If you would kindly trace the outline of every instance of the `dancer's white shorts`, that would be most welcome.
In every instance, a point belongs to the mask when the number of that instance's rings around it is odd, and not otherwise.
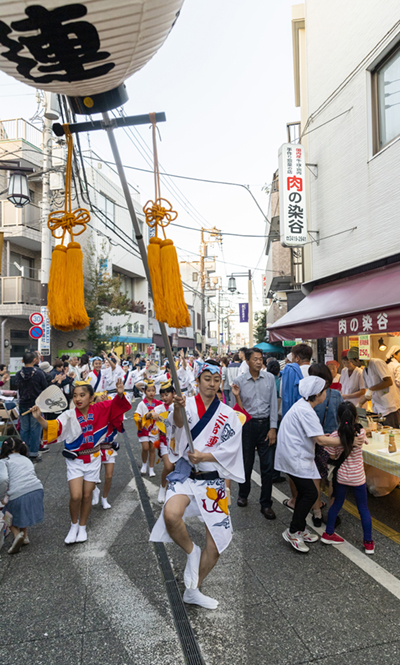
[[[85,481],[96,483],[100,481],[101,459],[101,455],[99,454],[90,462],[85,464],[82,460],[78,459],[74,460],[66,459],[67,469],[67,480],[69,481],[74,479],[83,477]]]

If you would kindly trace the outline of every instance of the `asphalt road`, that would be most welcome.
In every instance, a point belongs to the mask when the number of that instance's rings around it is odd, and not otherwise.
[[[374,530],[376,556],[363,555],[360,519],[344,510],[339,533],[347,539],[343,549],[315,543],[307,556],[295,552],[280,536],[290,521],[290,511],[280,503],[290,490],[285,482],[274,489],[277,520],[268,522],[259,511],[257,468],[248,507],[239,509],[236,504],[237,489],[234,482],[232,516],[235,531],[233,541],[205,582],[202,590],[221,602],[216,612],[181,604],[177,590],[183,591],[184,554],[174,545],[156,547],[148,542],[149,526],[160,513],[157,497],[161,468],[157,465],[157,478],[141,480],[134,462],[140,463],[140,451],[132,419],[127,420],[127,437],[122,441],[109,500],[113,508],[104,512],[100,505],[92,510],[88,528],[89,542],[66,547],[63,540],[69,528],[68,491],[62,445],[54,445],[36,468],[45,488],[45,521],[30,530],[31,544],[14,557],[7,554],[8,541],[0,553],[0,579],[2,626],[0,637],[0,665],[146,665],[195,663],[213,665],[296,665],[314,663],[325,665],[400,665],[400,537],[395,529],[400,528],[400,489],[381,499],[371,499],[370,506],[381,532],[389,525],[389,536]],[[204,543],[204,526],[195,518],[187,526],[199,546]]]

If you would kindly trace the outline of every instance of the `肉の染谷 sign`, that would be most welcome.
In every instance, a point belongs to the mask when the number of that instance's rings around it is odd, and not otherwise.
[[[344,317],[338,320],[337,325],[337,336],[356,335],[368,335],[372,333],[382,333],[397,329],[396,327],[398,323],[396,314],[393,315],[393,321],[391,321],[390,310],[386,311],[379,311],[375,312],[358,314],[350,317]],[[394,320],[396,315],[396,321]]]
[[[305,187],[305,155],[303,146],[299,144],[283,144],[279,150],[279,195],[280,217],[280,237],[282,246],[297,246],[304,245],[307,241],[307,221]]]

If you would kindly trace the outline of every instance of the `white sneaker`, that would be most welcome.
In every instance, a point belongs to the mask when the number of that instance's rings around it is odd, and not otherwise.
[[[158,496],[158,502],[161,504],[165,503],[167,488],[168,487],[164,487],[160,486]]]
[[[187,555],[187,561],[184,572],[184,581],[186,589],[196,589],[198,585],[199,571],[200,560],[201,554],[201,549],[197,545],[193,544],[193,549],[191,553]]]
[[[293,546],[297,551],[305,553],[309,552],[309,547],[305,543],[303,537],[303,532],[299,531],[293,534],[290,533],[289,529],[286,529],[282,534],[283,538]]]
[[[100,489],[97,487],[94,488],[92,495],[92,505],[94,506],[98,504],[99,503],[100,495]]]
[[[307,543],[313,543],[318,541],[319,540],[319,536],[309,531],[307,527],[306,527],[304,531],[302,533],[303,537],[303,541]]]
[[[103,509],[105,510],[111,508],[111,506],[108,502],[107,498],[102,497],[101,501]]]
[[[74,524],[72,523],[69,531],[64,541],[67,545],[75,543],[78,532],[79,527],[79,523]]]
[[[86,525],[82,526],[83,525],[79,525],[78,531],[75,542],[79,543],[86,542],[87,540],[87,536]]]
[[[156,475],[153,467],[150,467],[149,470],[149,477],[155,477]]]
[[[183,601],[188,604],[198,605],[207,609],[213,610],[217,608],[220,603],[216,600],[201,593],[198,588],[192,589],[187,588],[183,595]]]
[[[17,536],[15,538],[11,546],[8,550],[9,555],[10,554],[14,554],[18,553],[23,545],[24,537],[24,536],[23,532],[19,532]]]
[[[25,546],[31,543],[30,542],[28,535],[27,534],[23,541],[23,545]]]
[[[140,471],[141,475],[145,475],[147,472],[147,462],[145,463],[143,463]]]

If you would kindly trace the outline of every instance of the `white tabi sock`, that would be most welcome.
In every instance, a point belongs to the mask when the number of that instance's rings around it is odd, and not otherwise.
[[[101,501],[103,509],[107,509],[111,508],[111,506],[108,502],[107,498],[102,497]]]
[[[216,600],[203,594],[198,588],[194,589],[188,588],[184,591],[183,600],[185,603],[197,605],[212,610],[217,608],[220,603]]]
[[[184,581],[186,589],[196,589],[198,584],[199,572],[199,568],[201,553],[201,549],[195,544],[193,544],[193,549],[191,553],[187,555],[187,561],[184,573]]]
[[[146,463],[142,463],[142,466],[140,472],[142,474],[146,474],[147,470],[147,461]]]
[[[67,544],[71,544],[76,542],[77,534],[78,534],[79,524],[77,523],[75,524],[71,522],[71,526],[69,531],[64,541],[66,545]]]
[[[86,525],[80,525],[79,523],[78,533],[76,538],[76,542],[83,542],[87,541],[87,536]]]
[[[161,504],[165,503],[166,495],[167,488],[165,487],[160,486],[158,496],[158,502]]]
[[[93,506],[98,504],[100,496],[100,489],[97,487],[95,487],[92,494],[92,504]]]
[[[156,473],[155,475],[154,467],[150,467],[149,470],[149,477],[155,477]]]

